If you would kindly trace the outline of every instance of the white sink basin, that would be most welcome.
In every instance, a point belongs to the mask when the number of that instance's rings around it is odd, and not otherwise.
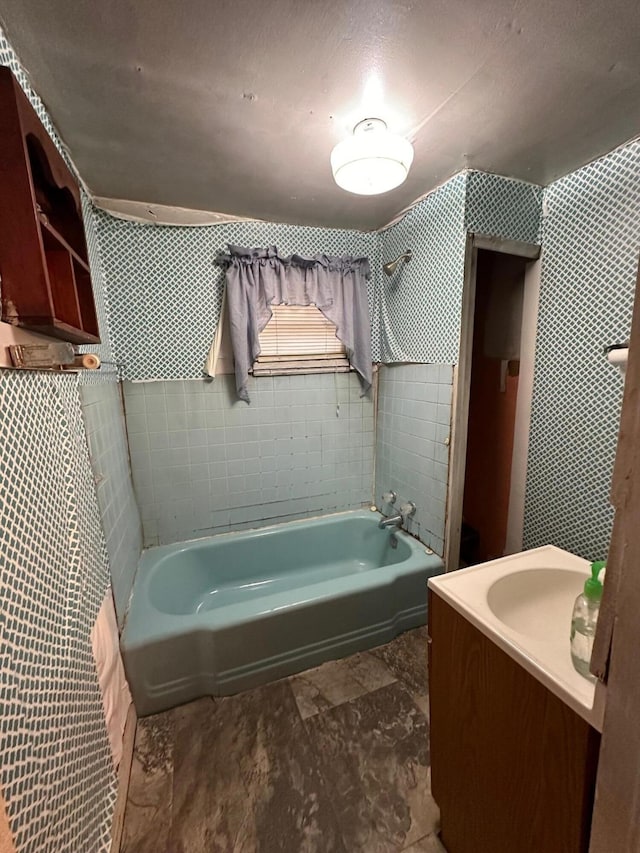
[[[572,610],[576,597],[581,589],[574,570],[550,567],[525,569],[508,574],[493,582],[487,591],[487,603],[494,615],[505,625],[521,634],[545,641],[554,640],[568,642]]]
[[[587,561],[553,546],[546,546],[429,579],[429,587],[575,711],[601,732],[605,688],[584,678],[574,670],[570,655],[570,627],[573,604],[589,574],[590,565]]]

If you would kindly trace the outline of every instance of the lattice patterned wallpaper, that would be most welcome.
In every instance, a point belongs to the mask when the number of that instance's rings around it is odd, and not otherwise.
[[[505,238],[535,243],[539,241],[542,215],[542,200],[543,188],[537,185],[480,171],[470,171],[467,178],[465,205],[465,229],[472,232],[499,236]]]
[[[109,321],[107,310],[102,263],[93,214],[93,205],[83,191],[81,196],[87,246],[96,311],[100,332],[101,343],[79,346],[80,352],[89,352],[98,354],[102,363],[100,371],[86,371],[79,374],[81,384],[93,384],[105,382],[116,382],[118,378],[118,370],[112,350]]]
[[[107,561],[88,458],[75,375],[56,376],[0,370],[0,597],[2,617],[0,640],[0,775],[17,850],[41,853],[108,850],[116,789],[102,702],[89,635],[109,582]]]
[[[231,243],[250,246],[276,245],[285,254],[296,252],[305,255],[320,253],[373,256],[376,235],[361,232],[255,222],[245,222],[195,228],[144,225],[116,219],[101,211],[95,211],[95,220],[106,287],[106,301],[116,359],[122,363],[122,375],[129,380],[201,378],[204,362],[218,320],[224,275],[214,259]]]
[[[532,185],[479,172],[459,174],[428,196],[393,227],[380,234],[269,223],[246,222],[196,228],[152,226],[118,220],[101,211],[94,212],[102,272],[106,281],[106,311],[111,326],[114,352],[126,378],[135,380],[199,378],[219,313],[224,274],[214,260],[229,242],[244,245],[276,245],[283,252],[365,255],[370,258],[373,272],[369,293],[372,316],[372,346],[375,360],[450,363],[457,362],[462,287],[464,274],[465,228],[523,240],[536,240],[539,228],[541,189]],[[415,256],[389,279],[382,272],[381,263],[410,248]]]
[[[640,245],[640,142],[636,141],[552,184],[544,193],[543,259],[526,498],[525,543],[528,548],[550,542],[591,559],[606,557],[613,515],[608,499],[616,447],[623,386],[619,372],[606,363],[603,346],[628,339]]]
[[[115,800],[115,780],[89,634],[108,586],[109,570],[80,407],[78,382],[95,384],[94,395],[112,398],[115,379],[102,288],[101,264],[87,200],[83,193],[83,207],[102,346],[84,348],[99,353],[105,363],[101,371],[64,376],[0,371],[0,611],[4,615],[0,640],[0,776],[18,852],[106,851],[110,844],[110,823]],[[42,102],[29,86],[28,80],[8,42],[0,30],[0,63],[11,67],[59,150],[69,161]]]
[[[396,224],[379,235],[380,262],[376,269],[374,315],[374,358],[386,362],[414,361],[451,364],[457,362],[462,289],[464,273],[464,207],[466,176],[461,173],[429,195]],[[413,251],[413,260],[400,265],[393,276],[388,277],[382,272],[381,264],[398,256],[407,248]]]
[[[458,360],[461,305],[464,274],[465,234],[471,231],[531,242],[537,242],[540,230],[542,187],[482,172],[469,172],[456,175],[422,201],[399,222],[379,235],[379,261],[376,266],[373,332],[374,358],[387,362],[407,361],[455,364]],[[392,277],[385,276],[381,268],[382,263],[395,257],[409,247],[413,252],[413,260],[400,266]]]

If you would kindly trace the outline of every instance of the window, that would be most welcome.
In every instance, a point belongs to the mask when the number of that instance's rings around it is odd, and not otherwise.
[[[336,328],[315,305],[297,306],[281,304],[272,306],[273,316],[259,336],[261,352],[253,367],[253,376],[282,375],[328,372],[346,372],[351,370],[344,345],[336,338]]]

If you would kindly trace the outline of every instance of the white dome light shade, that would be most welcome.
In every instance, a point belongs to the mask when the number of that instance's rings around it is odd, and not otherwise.
[[[384,193],[402,184],[407,176],[414,157],[413,147],[407,139],[388,131],[385,122],[379,119],[366,119],[355,126],[353,135],[337,144],[331,153],[331,163],[333,175],[338,186],[352,193],[364,195],[372,195]]]

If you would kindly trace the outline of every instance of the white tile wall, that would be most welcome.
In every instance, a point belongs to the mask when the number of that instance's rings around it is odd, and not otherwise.
[[[449,438],[451,415],[452,365],[404,364],[381,367],[379,377],[377,436],[376,451],[376,503],[387,515],[392,514],[407,500],[413,500],[417,506],[416,514],[408,523],[407,529],[441,556],[444,549],[444,529],[448,476]],[[399,497],[394,507],[382,504],[381,495],[391,490],[395,491]]]
[[[120,386],[115,382],[104,382],[97,384],[85,385],[80,388],[82,410],[92,467],[110,564],[111,580],[118,623],[122,627],[139,557],[142,549],[142,534],[140,517],[132,486],[123,409],[120,394]]]
[[[202,380],[134,383],[125,382],[126,413],[135,490],[142,516],[145,545],[160,544],[343,509],[356,508],[371,502],[374,448],[373,404],[369,397],[362,398],[358,380],[353,373],[286,377],[265,377],[254,380],[250,406],[236,399],[233,376],[222,376],[211,382]]]

